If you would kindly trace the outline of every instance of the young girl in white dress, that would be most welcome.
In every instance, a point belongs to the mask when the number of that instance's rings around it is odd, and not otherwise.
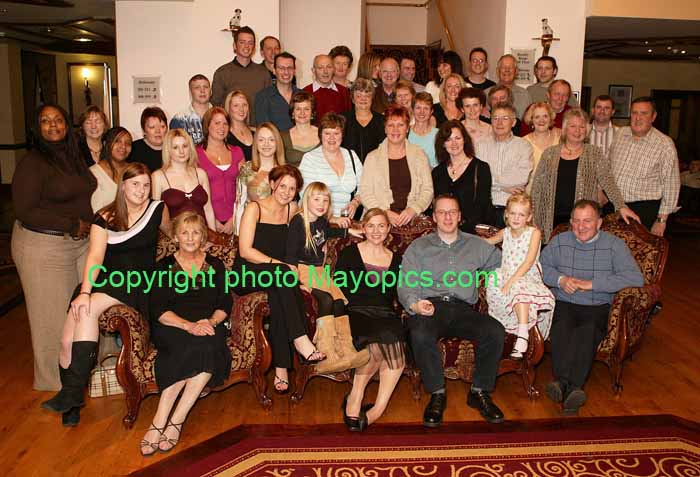
[[[502,265],[496,271],[498,280],[495,285],[487,287],[487,299],[490,315],[502,323],[506,331],[517,336],[511,356],[515,359],[522,359],[528,347],[529,329],[537,324],[542,338],[546,339],[550,330],[555,301],[553,294],[543,282],[539,256],[541,240],[541,231],[533,226],[533,205],[530,196],[524,193],[511,195],[507,202],[505,212],[505,221],[507,226],[487,241],[494,245],[502,241]]]

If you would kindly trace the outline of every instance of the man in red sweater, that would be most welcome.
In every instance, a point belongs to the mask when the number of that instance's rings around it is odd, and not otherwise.
[[[341,113],[351,109],[352,105],[350,99],[349,90],[345,87],[339,84],[333,83],[334,69],[333,60],[327,55],[318,55],[314,58],[313,71],[314,81],[302,89],[313,94],[315,98],[315,118],[314,123],[317,124],[324,115],[329,112]]]

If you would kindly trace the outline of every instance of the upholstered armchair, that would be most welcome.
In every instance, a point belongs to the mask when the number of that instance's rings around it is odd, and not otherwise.
[[[616,215],[612,214],[605,217],[601,229],[624,240],[641,270],[645,283],[642,287],[632,287],[621,290],[616,294],[610,311],[607,335],[599,346],[595,359],[606,364],[610,372],[613,392],[618,395],[622,392],[622,373],[624,361],[628,358],[639,348],[643,336],[651,321],[651,313],[655,305],[661,299],[661,290],[660,283],[669,253],[669,244],[665,239],[651,234],[641,225],[635,222],[627,224],[619,220]],[[551,237],[570,229],[569,224],[560,224],[553,232]]]
[[[525,359],[518,361],[509,358],[514,342],[515,337],[507,334],[503,357],[500,363],[498,375],[513,372],[522,375],[525,391],[532,400],[540,394],[534,385],[535,377],[535,366],[542,359],[544,351],[544,342],[536,327],[530,330],[529,345]],[[468,384],[472,381],[475,356],[473,344],[469,341],[457,338],[442,338],[439,343],[442,352],[445,377],[454,380],[460,379]],[[387,247],[395,253],[402,254],[413,240],[433,231],[436,224],[428,217],[420,216],[406,226],[392,229],[386,243]],[[295,365],[296,374],[294,391],[291,398],[294,403],[302,399],[306,385],[311,378],[321,376],[340,382],[350,382],[352,377],[351,371],[322,375],[316,373],[314,367],[303,365],[297,361]],[[351,243],[362,241],[353,237],[329,241],[326,257],[326,263],[333,271],[340,251]],[[409,361],[403,373],[411,381],[413,399],[420,400],[421,390],[420,371]],[[485,288],[479,289],[479,300],[476,306],[483,313],[488,313]],[[315,333],[315,314],[307,323],[310,337]],[[405,313],[397,302],[397,312]],[[491,235],[495,230],[487,230]]]
[[[142,399],[149,395],[158,393],[154,375],[154,363],[157,351],[150,341],[149,323],[133,308],[121,304],[110,308],[101,315],[99,322],[101,330],[120,333],[123,344],[117,363],[116,370],[118,381],[124,389],[127,407],[127,413],[123,419],[124,427],[131,428],[136,420]],[[211,390],[216,391],[242,381],[252,384],[258,399],[263,408],[269,409],[273,403],[266,393],[266,382],[264,374],[271,364],[271,350],[263,330],[263,318],[269,314],[266,293],[259,292],[240,297],[234,296],[234,304],[230,315],[231,331],[227,344],[232,356],[232,365],[229,377],[223,385]],[[222,260],[227,269],[231,267],[237,251],[237,241],[210,231],[210,241],[214,244],[207,250],[210,254]],[[175,252],[177,247],[169,238],[161,234],[158,243],[157,258],[159,260]]]

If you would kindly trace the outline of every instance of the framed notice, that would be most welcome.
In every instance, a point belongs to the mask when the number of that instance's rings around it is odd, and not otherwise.
[[[609,85],[609,95],[613,98],[615,111],[613,118],[622,119],[630,118],[630,114],[633,88],[631,85]]]
[[[534,71],[535,57],[536,49],[519,49],[511,48],[511,51],[517,60],[518,69],[518,73],[515,79],[515,83],[528,85],[535,82]]]
[[[147,103],[152,104],[161,102],[160,85],[160,76],[154,76],[142,77],[133,76],[133,97],[134,103]]]

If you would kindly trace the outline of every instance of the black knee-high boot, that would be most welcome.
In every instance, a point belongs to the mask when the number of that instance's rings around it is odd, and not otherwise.
[[[76,407],[82,407],[84,404],[84,389],[89,381],[90,373],[94,366],[96,361],[97,349],[97,342],[89,341],[72,342],[72,349],[71,364],[67,369],[59,368],[62,388],[54,397],[42,403],[41,406],[46,409],[59,413],[64,413]]]

